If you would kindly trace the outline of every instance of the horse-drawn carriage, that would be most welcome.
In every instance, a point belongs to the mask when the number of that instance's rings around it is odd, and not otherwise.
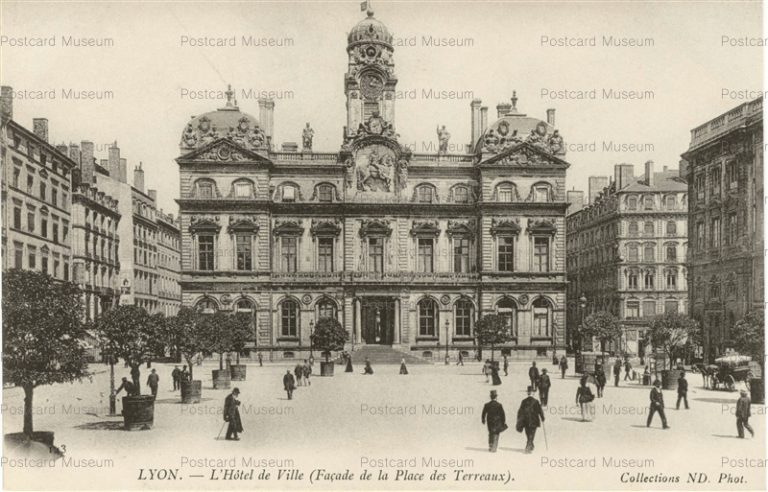
[[[734,391],[736,388],[736,383],[742,381],[749,383],[751,370],[750,365],[751,358],[747,356],[737,355],[730,355],[715,359],[715,364],[706,365],[702,364],[698,365],[697,369],[701,371],[704,381],[704,386],[713,390],[723,390]]]

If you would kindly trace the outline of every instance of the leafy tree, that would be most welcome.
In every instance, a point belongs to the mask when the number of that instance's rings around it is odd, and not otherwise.
[[[588,316],[585,320],[580,333],[584,337],[591,339],[596,338],[600,341],[601,353],[605,352],[605,347],[608,342],[620,340],[622,333],[622,328],[617,318],[609,312],[605,311],[598,311]]]
[[[749,356],[760,365],[761,371],[761,377],[764,384],[766,379],[765,372],[765,336],[764,313],[762,310],[749,311],[743,319],[736,322],[730,333],[732,346],[740,354]]]
[[[683,358],[694,350],[700,339],[700,327],[697,321],[683,314],[675,313],[666,313],[654,318],[651,322],[647,334],[647,338],[654,350],[661,350],[669,361],[670,365],[678,358]]]
[[[505,343],[512,338],[510,331],[505,318],[496,314],[486,314],[476,323],[475,332],[480,346],[487,345],[491,345],[491,360],[494,360],[494,350],[495,346]]]
[[[33,388],[43,385],[77,381],[88,376],[85,349],[82,343],[85,332],[81,323],[82,313],[81,292],[75,284],[68,282],[60,282],[43,273],[13,269],[3,273],[2,286],[2,315],[3,321],[2,358],[4,380],[22,388],[25,395],[23,433],[31,439],[33,435]]]
[[[209,356],[215,354],[219,354],[219,369],[223,371],[224,365],[224,353],[230,351],[233,345],[232,328],[232,317],[224,312],[218,311],[212,314],[202,314],[201,322],[204,334],[205,346],[202,351],[204,355]]]
[[[166,335],[166,342],[182,355],[186,362],[189,368],[189,373],[190,381],[193,377],[193,361],[197,354],[205,351],[208,343],[208,335],[207,331],[208,327],[204,322],[204,316],[194,309],[187,307],[182,307],[176,315],[168,320]]]
[[[348,334],[336,318],[328,317],[323,317],[318,320],[311,338],[311,343],[325,354],[326,362],[329,362],[331,351],[338,351],[343,350],[344,346],[348,339]]]
[[[229,326],[231,337],[231,350],[236,351],[236,364],[240,364],[240,353],[244,350],[247,343],[253,339],[253,335],[251,327],[251,314],[240,312],[229,316]]]
[[[122,358],[131,368],[131,376],[138,393],[140,394],[140,365],[158,353],[158,340],[162,334],[157,325],[158,319],[148,314],[144,308],[132,305],[122,305],[105,312],[95,321],[95,328],[102,341],[105,353],[110,354],[117,358]]]

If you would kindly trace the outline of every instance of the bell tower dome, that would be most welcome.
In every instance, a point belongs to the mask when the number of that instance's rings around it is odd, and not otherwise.
[[[394,71],[392,36],[386,26],[374,17],[374,13],[370,6],[370,2],[366,2],[367,10],[367,17],[354,26],[348,36],[347,52],[349,57],[348,70],[344,78],[344,89],[346,97],[347,123],[344,133],[345,140],[355,135],[360,124],[367,122],[374,114],[378,114],[389,126],[394,126],[395,114],[395,90],[397,82]]]

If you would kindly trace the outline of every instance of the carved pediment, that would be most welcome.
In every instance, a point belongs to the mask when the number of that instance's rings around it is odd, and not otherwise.
[[[312,219],[311,223],[310,232],[313,236],[338,236],[342,230],[338,219]]]
[[[440,230],[439,225],[437,221],[423,220],[414,220],[412,226],[411,230],[410,232],[412,236],[432,236],[436,237],[440,235]]]
[[[518,143],[487,159],[480,162],[480,165],[502,165],[522,167],[557,167],[565,169],[569,166],[565,161],[527,142]]]
[[[228,232],[233,233],[249,233],[253,234],[257,233],[259,229],[258,220],[258,216],[246,216],[234,217],[230,216],[229,221]]]
[[[269,160],[254,151],[239,145],[234,140],[224,137],[216,140],[181,157],[179,160],[202,162],[260,162],[269,163]]]
[[[362,237],[379,235],[382,236],[390,236],[392,231],[389,221],[381,219],[364,219],[361,221],[360,236]]]
[[[462,220],[456,219],[458,220],[449,220],[447,227],[446,232],[449,237],[452,237],[456,235],[473,235],[475,231],[476,227],[476,223],[474,219],[466,219]]]
[[[521,229],[518,218],[502,219],[498,219],[494,218],[492,221],[491,229],[490,231],[492,235],[516,235],[520,233]]]
[[[193,234],[205,233],[205,232],[217,234],[221,228],[219,216],[211,215],[195,215],[191,217],[189,231]]]
[[[528,225],[527,230],[529,234],[555,234],[557,230],[554,220],[546,219],[528,219]]]
[[[295,219],[279,219],[275,221],[275,226],[273,229],[273,234],[277,236],[288,235],[294,236],[298,236],[303,235],[304,229],[299,220]]]

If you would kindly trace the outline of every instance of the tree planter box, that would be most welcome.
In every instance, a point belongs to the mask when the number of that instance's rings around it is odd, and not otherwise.
[[[677,390],[678,384],[678,380],[682,372],[681,370],[677,369],[671,369],[669,370],[661,370],[661,376],[662,388],[666,390]]]
[[[54,445],[54,432],[48,431],[33,431],[31,441],[38,442],[50,447]],[[6,434],[4,437],[5,446],[9,448],[13,447],[19,443],[26,442],[29,438],[22,432],[14,433]]]
[[[334,374],[334,363],[332,362],[327,362],[321,361],[320,364],[321,372],[321,376],[333,376]]]
[[[192,381],[181,381],[181,391],[182,403],[198,403],[201,401],[202,381],[198,380]]]
[[[231,381],[242,381],[246,380],[247,369],[247,365],[233,365],[230,367],[231,375]]]
[[[124,426],[126,430],[148,430],[152,428],[154,419],[154,397],[150,395],[143,395],[139,396],[127,396],[122,398]]]
[[[229,389],[231,385],[231,375],[230,370],[226,369],[220,370],[212,370],[213,389]]]

